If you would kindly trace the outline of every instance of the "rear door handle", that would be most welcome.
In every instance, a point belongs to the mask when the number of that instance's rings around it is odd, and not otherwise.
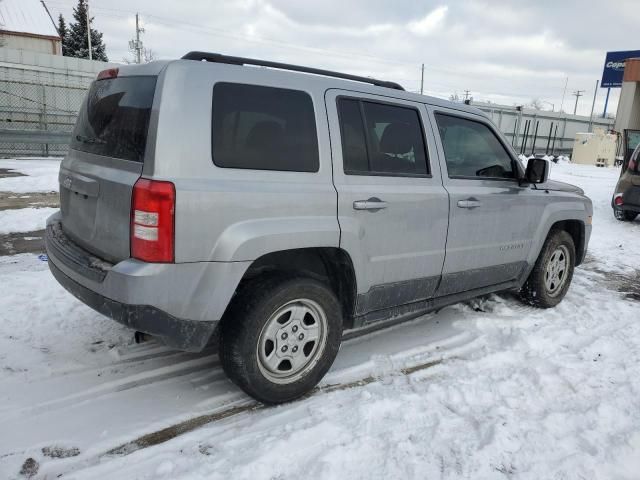
[[[471,209],[476,208],[481,206],[481,202],[473,198],[472,198],[464,200],[459,200],[456,205],[460,208],[464,208]]]
[[[388,204],[376,197],[372,197],[367,200],[359,200],[353,202],[353,208],[356,210],[365,210],[376,211],[387,208]]]

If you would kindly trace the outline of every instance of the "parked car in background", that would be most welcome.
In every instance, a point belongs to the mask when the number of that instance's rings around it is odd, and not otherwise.
[[[612,200],[612,206],[616,219],[623,221],[633,221],[640,212],[640,130],[625,130],[624,135],[624,159],[622,165],[620,177],[616,186]]]
[[[448,304],[497,291],[518,291],[526,302],[545,309],[559,304],[569,288],[575,266],[583,262],[591,231],[592,203],[578,187],[548,180],[549,161],[532,158],[524,169],[511,146],[490,120],[476,108],[407,92],[391,82],[284,64],[191,51],[182,59],[103,71],[91,87],[75,127],[71,148],[60,168],[61,211],[47,220],[46,243],[51,273],[68,290],[94,309],[136,330],[157,336],[171,347],[197,352],[213,340],[218,341],[221,363],[229,378],[252,396],[266,403],[286,402],[311,391],[335,360],[342,338],[411,319]]]

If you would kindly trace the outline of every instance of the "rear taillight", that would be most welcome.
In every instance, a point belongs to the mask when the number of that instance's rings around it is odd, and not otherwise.
[[[173,183],[164,181],[158,181],[141,178],[135,183],[133,190],[131,216],[131,256],[142,261],[160,263],[170,263],[174,261],[174,223],[175,201],[175,188]]]
[[[614,203],[616,206],[620,206],[624,204],[623,197],[623,195],[621,194],[616,194],[614,198]]]

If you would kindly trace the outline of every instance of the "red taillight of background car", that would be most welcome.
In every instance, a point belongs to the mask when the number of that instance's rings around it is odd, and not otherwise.
[[[616,206],[620,206],[624,203],[622,194],[616,194],[614,198],[614,203]]]
[[[156,263],[174,263],[174,225],[175,203],[175,187],[173,183],[164,181],[158,181],[141,178],[134,184],[131,213],[131,256],[142,261]]]
[[[99,73],[97,77],[97,80],[101,80],[108,79],[117,78],[119,72],[119,68],[113,68],[111,69],[107,69],[100,72]]]

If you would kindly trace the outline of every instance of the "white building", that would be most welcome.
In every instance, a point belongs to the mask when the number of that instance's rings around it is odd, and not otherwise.
[[[54,22],[40,0],[0,0],[0,46],[15,49],[57,55],[61,55],[61,41]]]

